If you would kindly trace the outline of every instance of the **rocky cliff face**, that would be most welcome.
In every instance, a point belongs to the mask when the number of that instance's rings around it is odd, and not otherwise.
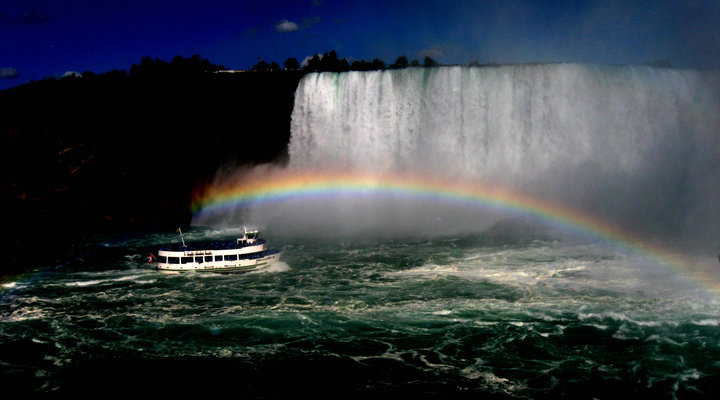
[[[263,162],[282,162],[286,157],[294,92],[302,72],[249,73],[227,74],[206,72],[186,75],[178,74],[138,73],[132,70],[129,75],[122,71],[88,77],[41,81],[0,92],[0,161],[3,172],[1,184],[5,226],[19,238],[50,228],[65,232],[80,233],[135,229],[160,224],[177,225],[189,222],[189,197],[195,185],[211,178],[218,168],[228,164],[251,164]]]

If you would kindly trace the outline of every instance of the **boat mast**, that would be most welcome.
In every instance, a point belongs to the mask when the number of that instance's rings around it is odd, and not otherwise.
[[[181,240],[183,245],[183,247],[187,247],[184,241],[183,233],[182,232],[180,226],[177,231],[180,233]]]

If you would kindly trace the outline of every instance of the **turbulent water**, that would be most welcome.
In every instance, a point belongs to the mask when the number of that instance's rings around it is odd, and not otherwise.
[[[155,234],[79,246],[59,257],[55,266],[24,275],[4,284],[0,293],[0,364],[4,391],[176,393],[232,391],[240,396],[269,398],[371,395],[411,395],[423,398],[465,397],[516,398],[605,398],[629,393],[657,398],[711,398],[720,393],[720,301],[711,294],[642,256],[623,253],[606,245],[541,234],[519,236],[501,229],[470,236],[384,240],[325,240],[267,237],[283,251],[282,262],[262,272],[227,275],[193,273],[170,275],[153,270],[144,260],[157,245],[178,240],[174,234]],[[234,233],[194,229],[186,239],[232,238]]]

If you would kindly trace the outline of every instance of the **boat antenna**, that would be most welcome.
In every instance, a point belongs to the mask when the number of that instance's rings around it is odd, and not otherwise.
[[[184,241],[183,233],[182,232],[180,226],[177,230],[180,234],[181,239],[183,246],[183,247],[187,247]]]

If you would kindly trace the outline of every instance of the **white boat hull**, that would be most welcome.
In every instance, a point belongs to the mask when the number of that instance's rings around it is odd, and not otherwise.
[[[243,236],[234,241],[216,241],[186,244],[181,231],[182,246],[177,243],[163,246],[159,249],[157,257],[150,255],[150,261],[157,261],[156,268],[161,271],[170,272],[189,272],[193,271],[222,273],[255,271],[270,266],[278,261],[280,254],[279,250],[267,250],[265,239],[258,239],[259,231],[248,231],[244,228]]]
[[[259,270],[270,266],[278,262],[281,253],[273,253],[262,257],[250,259],[240,259],[232,261],[191,262],[180,264],[174,264],[158,262],[156,268],[161,271],[172,272],[189,272],[193,271],[200,272],[229,273],[247,272]]]

